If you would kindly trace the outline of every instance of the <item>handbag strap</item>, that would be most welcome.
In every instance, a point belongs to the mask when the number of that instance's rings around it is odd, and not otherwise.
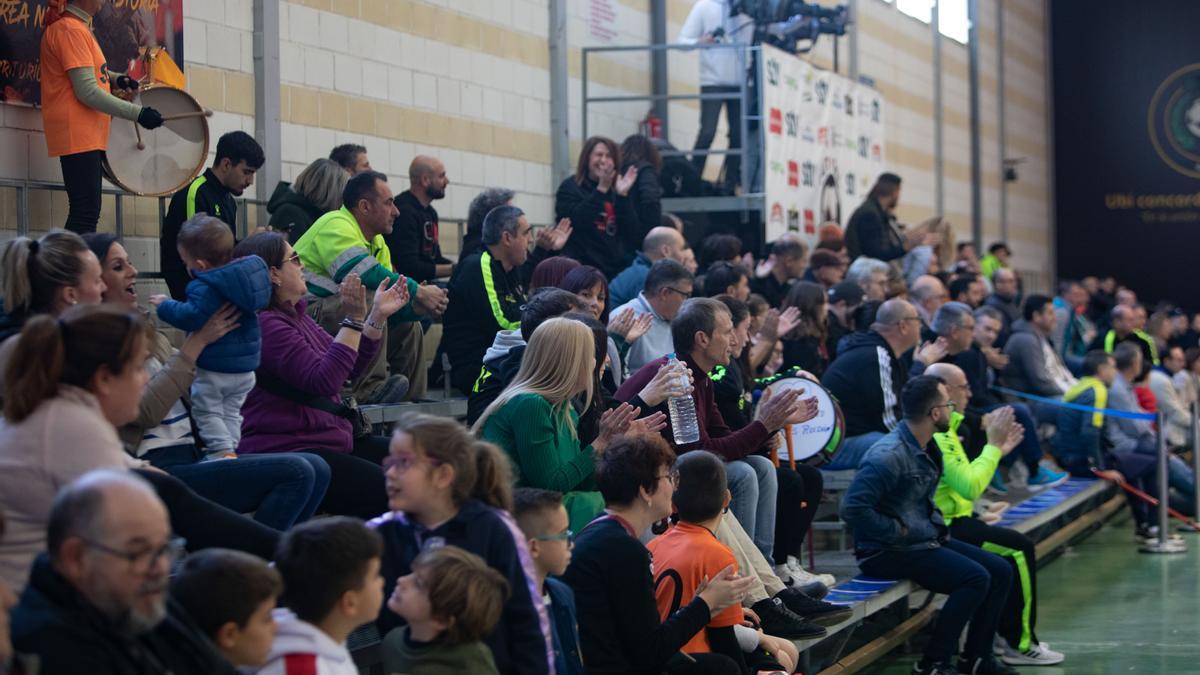
[[[304,392],[276,377],[258,371],[256,375],[256,384],[269,393],[301,405],[322,411],[352,421],[358,416],[358,411],[354,408],[341,403],[336,403],[328,398]]]

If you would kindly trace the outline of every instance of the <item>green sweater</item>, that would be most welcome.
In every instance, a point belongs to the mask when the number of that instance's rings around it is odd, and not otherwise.
[[[604,509],[603,498],[596,489],[594,478],[596,456],[591,446],[582,449],[571,428],[561,422],[548,400],[538,394],[520,394],[489,416],[483,428],[482,438],[502,448],[513,461],[518,474],[517,485],[564,492],[564,505],[569,515],[571,530],[578,532]],[[578,414],[568,406],[570,426],[577,427]]]
[[[949,431],[934,434],[934,440],[942,452],[943,472],[934,497],[935,502],[948,526],[953,519],[972,516],[973,503],[987,488],[996,470],[1002,454],[996,446],[988,444],[974,461],[969,460],[956,431],[964,419],[962,414],[956,412],[952,414]]]
[[[382,642],[382,652],[386,675],[462,675],[468,673],[472,675],[499,675],[493,657],[487,646],[478,641],[446,647],[440,640],[429,643],[419,643],[409,640],[409,627],[403,626],[390,631]]]

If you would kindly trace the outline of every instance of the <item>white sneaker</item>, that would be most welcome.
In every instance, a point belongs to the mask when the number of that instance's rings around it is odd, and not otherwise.
[[[828,574],[817,574],[809,572],[802,567],[796,557],[792,556],[788,556],[785,566],[788,570],[790,578],[793,580],[794,585],[803,586],[815,582],[819,582],[830,588],[836,585],[836,578]]]
[[[1034,643],[1024,652],[1017,651],[1006,644],[1004,652],[1000,659],[1006,664],[1016,666],[1023,665],[1036,666],[1055,665],[1063,662],[1065,658],[1064,654],[1056,652],[1042,644]]]
[[[993,654],[998,657],[1004,656],[1005,651],[1008,647],[1007,641],[998,634],[994,636],[993,647]]]

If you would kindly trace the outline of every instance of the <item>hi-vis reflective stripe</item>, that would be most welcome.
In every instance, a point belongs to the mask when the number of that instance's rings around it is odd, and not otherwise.
[[[186,199],[186,219],[191,219],[196,213],[196,198],[199,188],[206,183],[206,178],[203,174],[192,181],[189,187]],[[218,214],[209,214],[212,215],[220,215]]]
[[[491,257],[489,251],[483,251],[480,260],[481,269],[485,292],[494,318],[502,330],[517,330],[520,326],[520,321],[508,321],[501,308],[499,298],[496,293],[491,266]]]
[[[338,294],[339,290],[339,286],[326,276],[311,272],[306,269],[301,273],[304,279],[310,293],[317,297],[327,297]]]

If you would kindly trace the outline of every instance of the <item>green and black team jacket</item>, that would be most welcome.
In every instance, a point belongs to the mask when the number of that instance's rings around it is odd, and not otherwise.
[[[227,223],[236,236],[237,205],[234,197],[217,178],[210,168],[173,195],[162,225],[160,240],[160,258],[161,270],[171,296],[178,301],[186,300],[185,288],[191,279],[177,249],[177,238],[183,223],[198,213],[206,213]]]

